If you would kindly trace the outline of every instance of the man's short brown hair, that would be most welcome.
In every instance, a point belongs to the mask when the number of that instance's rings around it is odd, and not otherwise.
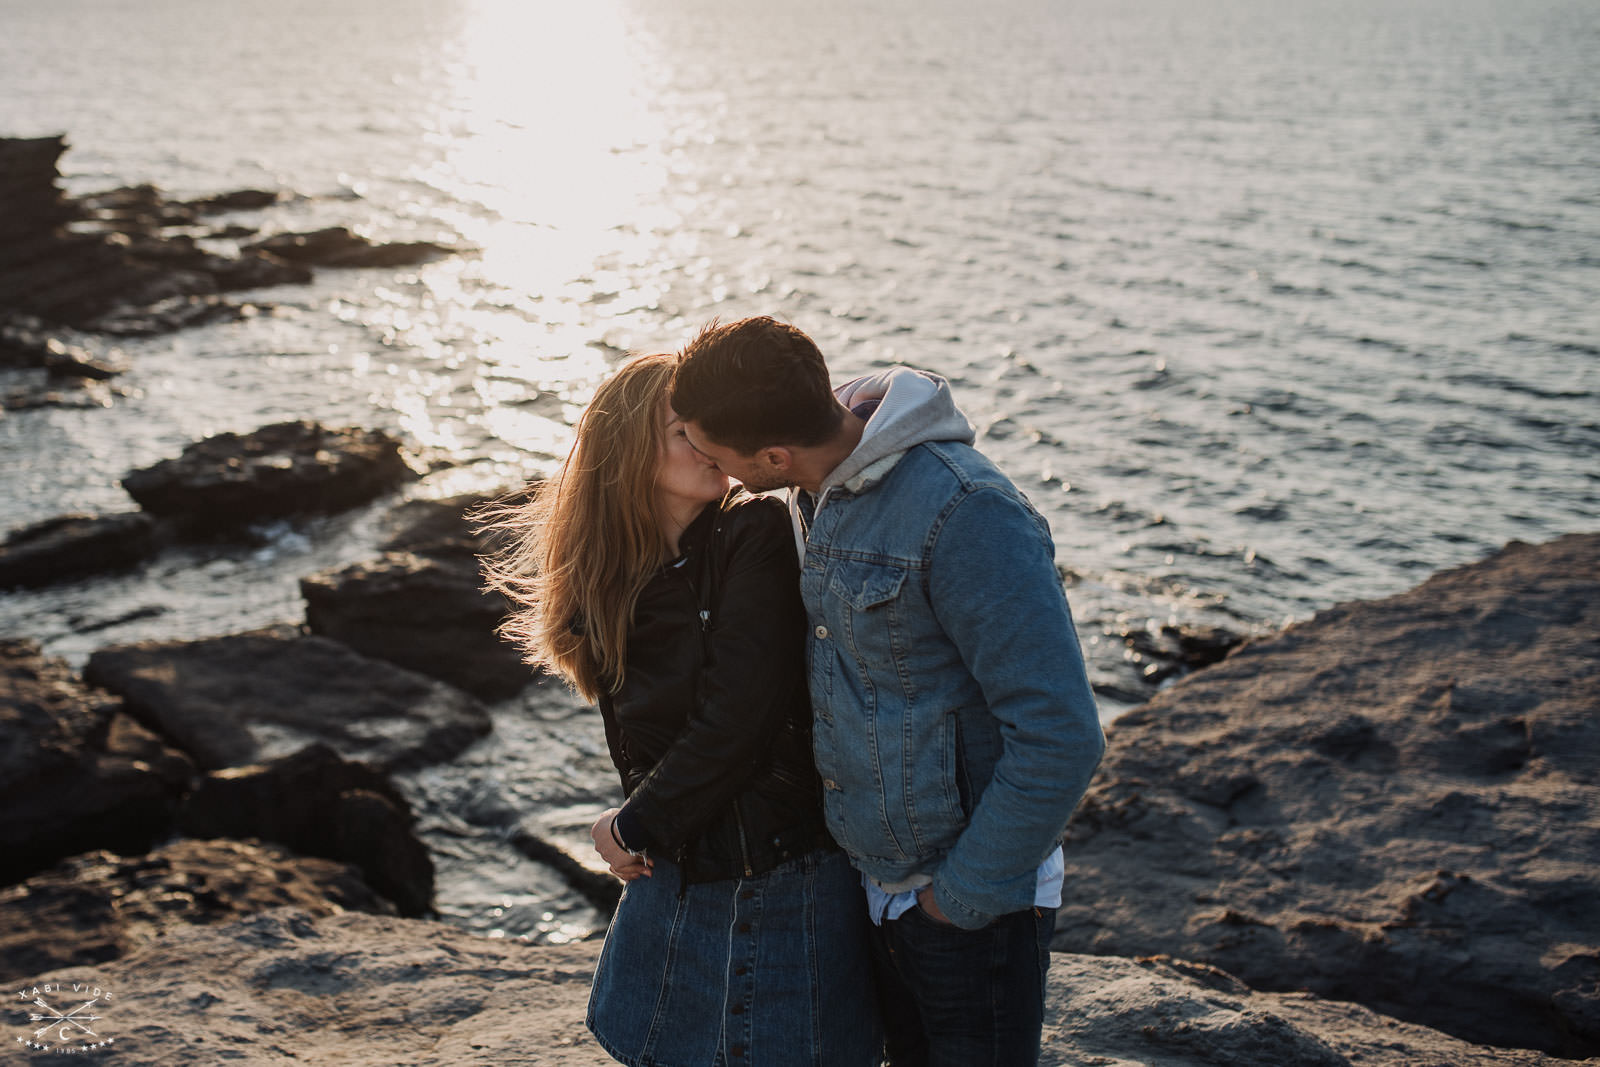
[[[748,318],[724,325],[713,320],[681,353],[670,385],[669,402],[680,418],[698,425],[714,442],[748,456],[767,446],[812,446],[824,442],[838,430],[844,413],[833,394],[826,365],[815,343],[797,327],[764,316]]]

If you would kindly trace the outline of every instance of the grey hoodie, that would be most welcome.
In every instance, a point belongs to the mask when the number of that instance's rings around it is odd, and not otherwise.
[[[880,401],[855,449],[822,482],[816,500],[816,511],[823,507],[831,490],[838,486],[855,493],[885,476],[908,449],[927,441],[954,441],[971,445],[975,439],[974,427],[956,406],[947,381],[938,375],[899,365],[873,375],[858,377],[835,389],[835,396],[849,409],[874,400]],[[790,494],[789,505],[798,549],[802,562],[805,555],[804,530],[799,507],[799,489]]]

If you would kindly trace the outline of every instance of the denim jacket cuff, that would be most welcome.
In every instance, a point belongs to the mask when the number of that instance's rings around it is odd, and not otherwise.
[[[975,930],[991,924],[998,916],[976,910],[951,895],[936,879],[933,888],[935,899],[945,916],[955,925],[963,929]]]

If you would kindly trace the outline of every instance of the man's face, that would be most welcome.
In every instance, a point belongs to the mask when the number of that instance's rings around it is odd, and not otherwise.
[[[687,421],[681,424],[690,444],[725,474],[743,484],[748,491],[756,493],[785,488],[795,484],[789,476],[786,450],[771,448],[762,449],[751,455],[744,455],[731,448],[714,443],[696,422]]]

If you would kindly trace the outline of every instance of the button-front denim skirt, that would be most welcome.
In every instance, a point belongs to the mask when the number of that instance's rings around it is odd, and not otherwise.
[[[656,859],[653,877],[636,879],[627,885],[609,928],[590,995],[587,1025],[611,1056],[634,1067],[863,1067],[880,1063],[881,1035],[872,986],[865,903],[860,878],[840,851],[817,851],[760,876],[680,886],[680,871],[673,863]]]

